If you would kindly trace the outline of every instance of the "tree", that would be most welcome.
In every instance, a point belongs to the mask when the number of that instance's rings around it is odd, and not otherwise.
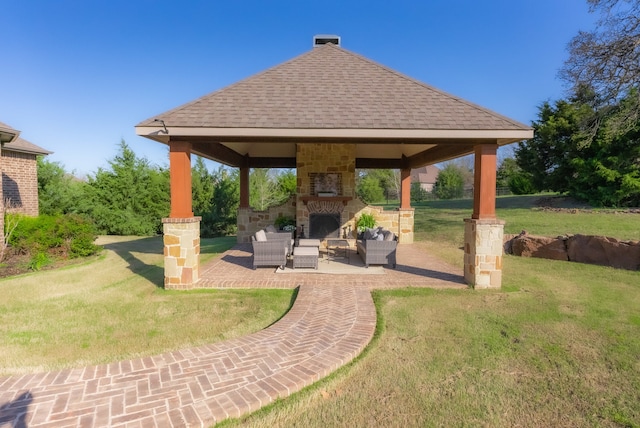
[[[600,17],[593,31],[581,31],[568,43],[569,57],[559,75],[571,86],[574,93],[578,92],[581,86],[591,87],[598,94],[603,105],[615,105],[625,97],[631,108],[618,124],[624,132],[630,130],[640,118],[640,94],[637,90],[640,82],[640,0],[587,0],[590,6],[590,11],[599,13]],[[634,97],[628,97],[633,93]]]
[[[84,196],[86,192],[86,183],[74,177],[72,174],[68,174],[60,163],[50,161],[42,157],[37,157],[37,164],[38,196],[40,214],[47,215],[54,215],[80,212],[84,203]]]
[[[566,192],[574,172],[571,163],[571,159],[583,155],[581,149],[585,144],[585,137],[582,131],[584,123],[594,116],[594,111],[591,106],[579,100],[575,99],[569,101],[560,99],[553,104],[546,102],[539,107],[538,120],[533,122],[534,134],[533,138],[524,142],[520,142],[515,150],[515,157],[517,164],[528,175],[535,191],[549,191]]]
[[[297,177],[295,171],[288,169],[280,172],[277,176],[278,189],[281,195],[282,203],[289,199],[292,196],[296,194],[297,190]]]
[[[251,170],[250,179],[250,205],[254,210],[263,211],[271,206],[276,205],[280,202],[281,196],[277,180],[273,171],[267,168],[256,168]]]
[[[202,158],[197,156],[195,164],[192,168],[192,189],[193,211],[195,216],[202,216],[211,211],[212,201],[215,185],[213,175],[208,170]]]
[[[237,170],[231,171],[221,165],[218,170],[213,174],[215,184],[210,212],[203,216],[201,235],[205,237],[222,236],[228,235],[234,233],[236,228],[240,189],[239,180],[239,174]]]
[[[515,158],[509,157],[504,159],[503,159],[498,168],[497,172],[497,176],[496,185],[498,188],[503,187],[508,187],[509,179],[513,176],[519,173],[521,170],[516,161]]]
[[[417,202],[421,202],[427,200],[429,196],[429,192],[428,192],[423,188],[419,182],[412,182],[411,185],[410,192],[410,196],[411,200]]]
[[[534,138],[519,144],[515,152],[518,165],[529,178],[535,190],[549,190],[568,194],[597,206],[632,206],[640,203],[640,122],[636,121],[635,126],[622,133],[619,124],[634,107],[633,94],[611,107],[605,106],[595,110],[587,97],[575,97],[570,101],[560,100],[553,104],[547,103],[540,107],[538,120],[534,122]],[[584,124],[596,116],[598,125],[592,128],[593,132],[586,133]],[[525,186],[526,182],[522,181],[518,185]]]
[[[444,168],[439,171],[434,188],[433,192],[436,197],[440,199],[449,199],[462,198],[464,193],[465,175],[467,171],[462,167],[454,163],[448,163]]]
[[[384,201],[385,197],[383,187],[381,186],[380,179],[371,174],[367,174],[362,177],[359,181],[357,186],[356,193],[359,199],[368,204],[380,202]]]
[[[90,176],[88,181],[89,187],[88,195],[91,202],[88,213],[95,223],[101,233],[120,235],[151,235],[161,232],[161,218],[168,215],[170,208],[169,173],[167,169],[151,166],[146,158],[138,158],[123,140],[120,144],[120,153],[109,161],[110,169],[99,168],[94,177]]]

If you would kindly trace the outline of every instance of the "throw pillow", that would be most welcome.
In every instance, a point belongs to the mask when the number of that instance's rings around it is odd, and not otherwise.
[[[377,230],[375,229],[367,228],[364,233],[364,239],[367,240],[372,240],[376,238],[377,234]]]
[[[394,241],[395,239],[395,234],[392,232],[390,231],[386,231],[389,232],[385,234],[385,241]]]
[[[256,241],[260,241],[259,242],[267,240],[265,231],[264,230],[260,230],[256,232]]]
[[[266,228],[266,232],[269,233],[276,233],[277,231],[277,229],[272,225],[268,225]]]

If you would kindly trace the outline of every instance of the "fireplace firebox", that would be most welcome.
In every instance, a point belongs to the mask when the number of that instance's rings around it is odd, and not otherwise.
[[[341,213],[310,213],[309,222],[309,237],[313,239],[318,239],[323,240],[329,238],[340,238],[341,217]]]

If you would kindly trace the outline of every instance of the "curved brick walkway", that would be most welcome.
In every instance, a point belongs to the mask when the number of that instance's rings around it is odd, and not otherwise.
[[[344,283],[338,285],[301,285],[294,306],[280,321],[264,330],[248,336],[216,344],[171,352],[160,355],[87,368],[0,378],[0,426],[35,427],[147,427],[208,426],[218,421],[255,410],[279,397],[284,397],[314,382],[350,361],[361,352],[373,336],[376,320],[375,308],[369,290]]]

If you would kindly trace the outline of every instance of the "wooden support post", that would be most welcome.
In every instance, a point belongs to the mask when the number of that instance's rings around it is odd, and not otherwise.
[[[250,188],[249,184],[250,178],[250,168],[246,166],[242,166],[240,169],[240,199],[239,208],[243,209],[244,208],[249,208],[250,204]]]
[[[475,147],[474,197],[474,199],[472,219],[496,219],[495,211],[496,189],[497,161],[497,144],[482,144]]]
[[[170,185],[171,205],[170,218],[193,218],[192,201],[191,162],[190,163],[191,151],[191,142],[173,141],[169,143],[170,149]]]
[[[407,209],[411,207],[411,199],[410,195],[411,187],[411,168],[402,168],[401,171],[401,198],[400,209]]]

